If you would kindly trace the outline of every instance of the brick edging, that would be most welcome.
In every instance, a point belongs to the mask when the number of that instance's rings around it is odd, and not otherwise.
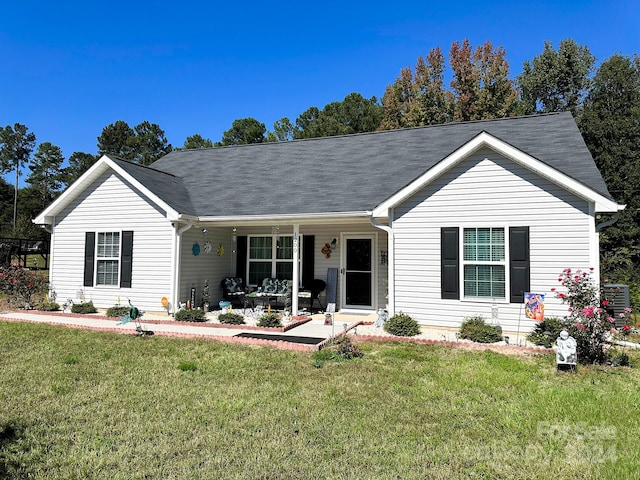
[[[306,352],[318,350],[318,345],[310,345],[284,341],[242,337],[209,335],[174,332],[154,332],[154,336],[174,337],[179,338],[211,340],[228,343],[239,343],[248,345],[265,346],[271,346],[279,349],[288,350],[302,351]],[[4,321],[18,323],[25,323],[40,324],[44,323],[48,325],[104,332],[109,332],[123,334],[136,335],[135,330],[128,330],[111,327],[100,327],[88,326],[71,323],[58,323],[42,322],[26,319],[22,319],[0,316],[0,321]],[[188,325],[192,325],[198,322],[180,322]],[[273,328],[259,327],[260,329],[273,331]],[[82,317],[82,314],[76,314]],[[106,320],[110,317],[104,317]],[[151,322],[143,322],[146,324]]]
[[[272,332],[277,332],[282,333],[311,321],[311,317],[301,316],[294,316],[292,322],[282,327],[262,327],[251,325],[242,325],[204,322],[191,322],[172,320],[150,319],[141,318],[139,321],[144,324],[194,326],[210,328],[218,328],[244,330]],[[47,316],[78,318],[89,318],[97,320],[113,321],[117,321],[119,317],[111,317],[101,314],[85,314],[61,312],[49,312],[38,310],[29,310],[21,309],[17,312]]]

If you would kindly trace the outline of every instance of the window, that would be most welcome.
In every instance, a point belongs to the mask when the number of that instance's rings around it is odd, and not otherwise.
[[[112,286],[118,286],[122,288],[131,288],[133,241],[133,231],[124,231],[120,232],[85,232],[84,278],[84,286],[95,286],[99,285]]]
[[[119,278],[120,236],[120,232],[108,232],[110,233],[99,232],[97,239],[97,266],[96,285],[119,285]]]
[[[289,279],[293,278],[293,236],[277,236],[250,236],[248,250],[248,284],[253,285],[258,285],[266,278]]]
[[[463,239],[463,257],[464,297],[496,298],[505,299],[506,286],[505,267],[505,233],[504,228],[465,228]]]
[[[463,249],[459,248],[460,227],[441,227],[441,299],[459,300],[461,288],[463,288],[464,298],[498,299],[507,300],[511,303],[523,303],[524,293],[530,291],[530,257],[529,226],[517,226],[508,228],[508,238],[506,238],[506,228],[463,228]],[[463,266],[463,281],[459,281],[461,265]],[[507,259],[506,244],[507,240],[509,246]],[[508,267],[508,287],[507,284],[507,265]]]

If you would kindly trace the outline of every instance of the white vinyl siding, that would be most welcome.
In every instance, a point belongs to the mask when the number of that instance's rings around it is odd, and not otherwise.
[[[463,298],[459,301],[441,300],[440,227],[460,227],[471,228],[500,226],[505,228],[505,235],[512,226],[530,226],[530,291],[537,293],[546,293],[546,315],[561,316],[566,315],[566,307],[557,302],[550,293],[550,288],[557,285],[558,274],[566,267],[590,268],[592,251],[598,247],[588,203],[549,180],[541,177],[488,149],[482,149],[452,168],[394,210],[395,271],[395,310],[410,314],[422,323],[457,328],[465,317],[481,314],[487,320],[491,319],[493,299],[475,301]],[[496,301],[500,322],[503,328],[517,330],[521,316],[520,304],[510,304],[507,290],[506,299]],[[508,251],[506,251],[505,286],[509,287]],[[523,320],[522,328],[532,327]],[[505,242],[508,250],[508,237]]]
[[[109,308],[119,302],[126,304],[128,298],[140,309],[150,311],[162,311],[161,298],[170,294],[171,255],[174,229],[161,210],[115,173],[107,171],[67,206],[55,220],[51,264],[51,282],[60,300],[64,301],[68,298],[78,301],[82,298],[93,301],[97,308]],[[85,232],[121,232],[127,230],[134,231],[132,283],[133,287],[124,289],[97,285],[93,287],[83,287],[84,255]]]

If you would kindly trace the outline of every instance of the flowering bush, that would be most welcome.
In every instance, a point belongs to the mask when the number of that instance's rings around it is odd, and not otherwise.
[[[619,319],[623,325],[620,330],[615,328],[616,319],[608,313],[606,308],[609,303],[592,277],[593,267],[588,271],[577,270],[573,271],[567,267],[557,280],[566,288],[566,292],[556,292],[556,296],[569,306],[566,318],[570,324],[570,334],[576,338],[578,359],[586,363],[604,363],[607,359],[607,343],[612,339],[627,335],[631,330],[631,309],[627,308],[624,313],[619,314]]]
[[[7,297],[9,304],[21,308],[29,308],[38,303],[43,299],[48,287],[48,283],[42,275],[24,268],[16,264],[12,264],[8,266],[0,267],[0,292],[4,293]]]

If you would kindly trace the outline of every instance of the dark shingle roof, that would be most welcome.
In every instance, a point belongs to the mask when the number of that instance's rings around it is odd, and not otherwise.
[[[336,137],[328,137],[290,142],[257,144],[218,148],[174,151],[154,163],[147,173],[136,172],[135,176],[155,193],[182,213],[192,212],[199,216],[225,216],[303,214],[364,211],[372,209],[481,132],[485,131],[573,178],[606,197],[611,198],[590,154],[570,113],[553,114],[441,125]],[[157,170],[173,175],[160,176]],[[155,182],[168,182],[161,186]]]
[[[112,156],[108,156],[119,166],[148,189],[152,193],[158,197],[179,213],[189,215],[195,215],[195,210],[192,204],[183,179],[172,174],[126,161]]]

